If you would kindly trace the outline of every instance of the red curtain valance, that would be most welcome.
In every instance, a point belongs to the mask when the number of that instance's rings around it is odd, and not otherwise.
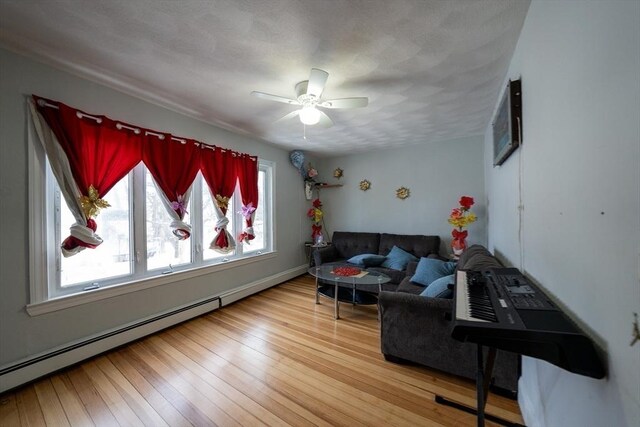
[[[170,134],[142,128],[99,115],[88,114],[59,102],[33,95],[32,112],[36,121],[42,119],[49,129],[45,129],[36,122],[36,128],[48,156],[57,158],[59,173],[54,173],[64,191],[77,194],[65,194],[65,199],[74,213],[77,223],[72,227],[71,234],[63,243],[63,253],[67,256],[72,255],[87,247],[94,248],[103,241],[95,234],[97,226],[94,219],[100,209],[109,206],[103,198],[116,183],[142,160],[153,177],[169,213],[173,217],[172,227],[179,238],[189,238],[191,228],[182,222],[188,201],[191,185],[200,169],[213,195],[230,198],[239,180],[244,205],[252,204],[254,211],[257,204],[257,157],[211,146],[194,140],[174,137]],[[228,250],[229,242],[220,238],[218,249]],[[226,205],[221,214],[226,215]]]

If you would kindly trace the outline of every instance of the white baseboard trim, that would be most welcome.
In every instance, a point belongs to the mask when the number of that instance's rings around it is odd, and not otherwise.
[[[206,298],[133,322],[46,351],[0,368],[0,393],[14,388],[56,371],[130,342],[214,310],[303,274],[307,271],[308,265],[302,265],[245,285],[219,295]]]

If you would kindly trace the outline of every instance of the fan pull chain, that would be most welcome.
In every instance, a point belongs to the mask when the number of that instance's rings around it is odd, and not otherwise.
[[[308,139],[306,137],[306,124],[303,124],[303,138],[304,140]]]

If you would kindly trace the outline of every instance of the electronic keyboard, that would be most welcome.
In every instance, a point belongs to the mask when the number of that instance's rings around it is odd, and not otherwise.
[[[571,372],[599,379],[605,377],[605,369],[592,340],[576,326],[564,312],[558,307],[536,286],[528,280],[515,268],[495,268],[480,272],[458,270],[456,278],[452,337],[459,340],[471,342],[544,360]]]

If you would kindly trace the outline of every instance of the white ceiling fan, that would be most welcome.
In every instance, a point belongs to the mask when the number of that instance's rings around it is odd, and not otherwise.
[[[278,122],[298,116],[301,122],[306,125],[313,125],[318,124],[324,127],[330,127],[334,124],[327,114],[317,108],[318,107],[333,109],[366,107],[368,104],[368,97],[361,97],[345,98],[329,100],[322,100],[320,99],[328,77],[328,72],[312,67],[309,79],[298,83],[295,87],[296,95],[296,99],[289,98],[255,91],[251,92],[252,95],[264,99],[300,106],[301,108],[288,114],[276,121]]]

